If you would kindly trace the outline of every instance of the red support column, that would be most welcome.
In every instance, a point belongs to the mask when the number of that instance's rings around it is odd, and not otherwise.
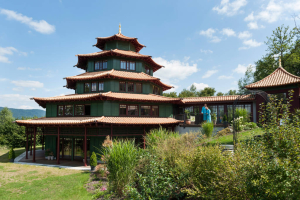
[[[60,164],[60,148],[59,150],[60,142],[60,127],[58,127],[57,143],[57,164]]]
[[[62,138],[62,160],[64,157],[64,138]]]
[[[28,128],[27,126],[25,132],[26,130],[26,159],[28,159],[28,149],[29,151],[28,144]]]
[[[112,141],[113,133],[113,125],[111,123],[111,139]]]
[[[145,126],[144,127],[144,137],[143,141],[144,139],[143,143],[143,147],[145,150],[145,136],[146,138]]]
[[[31,131],[30,144],[30,155],[32,155],[32,128],[31,130],[30,133]],[[33,127],[33,129],[34,129],[34,128]]]
[[[35,158],[36,150],[36,133],[37,127],[34,127],[34,140],[33,149],[34,147],[33,152],[33,162],[36,162]]]
[[[42,143],[42,150],[44,150],[44,128],[42,128],[42,139],[41,137]]]
[[[85,130],[84,145],[84,165],[87,166],[87,129],[85,126]]]

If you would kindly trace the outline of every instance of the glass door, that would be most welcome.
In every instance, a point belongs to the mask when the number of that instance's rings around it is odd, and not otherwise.
[[[80,160],[84,158],[84,139],[82,138],[75,138],[74,151],[74,159],[76,160]],[[87,156],[89,159],[90,149],[90,139],[87,139]]]
[[[60,141],[60,158],[65,159],[71,159],[72,153],[72,138],[61,138]]]

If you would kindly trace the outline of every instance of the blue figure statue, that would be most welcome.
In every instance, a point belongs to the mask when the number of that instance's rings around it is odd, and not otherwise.
[[[202,106],[201,114],[203,114],[203,121],[206,121],[207,119],[207,108],[206,110],[207,104],[204,104],[203,108]]]
[[[207,122],[211,122],[211,110],[207,107],[206,106],[207,114]]]

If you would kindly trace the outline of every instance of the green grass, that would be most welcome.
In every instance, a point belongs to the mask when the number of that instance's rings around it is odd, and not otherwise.
[[[233,145],[233,134],[229,134],[229,135],[218,137],[220,138],[214,137],[210,139],[206,139],[206,142],[210,144],[215,144],[217,143],[222,144]],[[261,128],[257,128],[255,129],[238,133],[238,137],[239,141],[243,141],[248,139],[256,135],[262,135],[264,133],[262,129]]]
[[[8,155],[8,150],[6,149],[0,149],[0,163],[7,163],[9,162]],[[24,147],[22,148],[16,148],[14,149],[15,153],[16,158],[17,157],[24,152],[25,152],[25,148]],[[36,150],[42,149],[41,148],[41,146],[36,146]]]
[[[47,167],[23,165],[11,163],[8,162],[8,149],[0,149],[0,200],[13,199],[31,200],[34,199],[82,199],[91,199],[92,195],[84,188],[84,184],[89,180],[90,173],[75,170],[63,169]],[[16,156],[17,156],[24,152],[24,148],[16,149]]]

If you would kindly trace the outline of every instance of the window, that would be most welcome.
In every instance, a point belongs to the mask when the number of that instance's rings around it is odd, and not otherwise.
[[[126,91],[130,92],[134,92],[134,83],[130,82],[127,83],[128,90]]]
[[[157,106],[152,106],[152,116],[154,116],[158,117],[159,115],[159,107]]]
[[[86,93],[90,92],[90,83],[85,83],[84,88],[84,92]]]
[[[128,112],[129,117],[130,116],[134,116],[138,115],[139,111],[138,113],[139,109],[138,111],[138,106],[136,105],[128,105],[128,110],[127,108]]]
[[[73,116],[73,105],[66,105],[64,109],[64,115],[67,116]]]
[[[141,106],[141,116],[151,116],[151,106]]]
[[[96,61],[95,64],[95,71],[105,69],[107,69],[107,61],[105,60],[103,61]]]
[[[140,83],[136,83],[136,93],[142,93],[142,84]]]
[[[120,115],[126,115],[126,105],[120,105],[120,111],[119,109]]]
[[[90,85],[92,85],[92,90],[90,91],[95,92],[97,91],[97,84],[98,83],[94,82]]]
[[[153,86],[153,94],[160,95],[160,90],[157,86]]]
[[[119,110],[120,116],[138,116],[139,114],[139,107],[136,105],[128,105],[120,104]]]
[[[103,82],[99,82],[99,91],[103,91],[104,89],[104,83]]]
[[[135,62],[130,62],[130,66],[129,70],[134,71],[135,71]]]
[[[149,75],[150,75],[150,70],[147,66],[145,69],[145,73]]]
[[[91,106],[89,105],[85,105],[84,107],[85,115],[89,116],[91,113]]]
[[[127,69],[126,65],[126,61],[121,61],[121,69],[127,70],[125,69]]]
[[[58,116],[63,116],[64,114],[64,106],[58,106]]]
[[[126,92],[126,82],[120,82],[119,85],[119,91],[122,92]]]
[[[135,62],[131,61],[121,61],[121,65],[120,68],[124,70],[136,71],[135,70]]]
[[[81,116],[85,115],[84,110],[84,105],[75,105],[75,116]]]

